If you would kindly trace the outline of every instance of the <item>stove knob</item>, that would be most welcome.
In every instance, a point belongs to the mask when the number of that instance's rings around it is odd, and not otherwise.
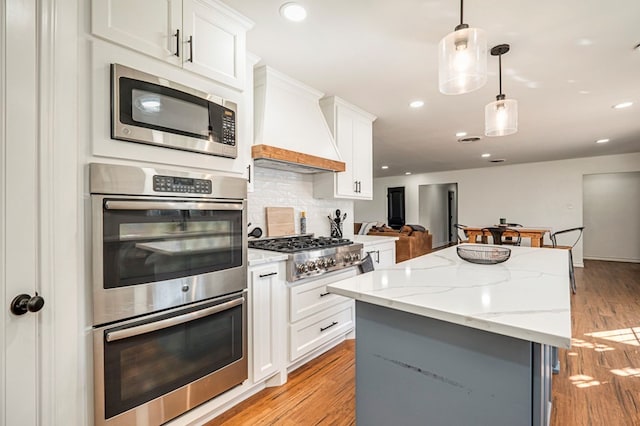
[[[358,260],[360,259],[360,255],[359,253],[355,253],[353,256],[354,260]]]
[[[306,264],[307,269],[310,271],[312,271],[316,269],[316,265],[315,262],[311,261],[308,261]]]
[[[344,255],[344,261],[346,262],[350,262],[352,261],[352,257],[350,253],[348,253]]]
[[[296,264],[295,266],[296,270],[298,273],[302,273],[307,272],[307,268],[305,264]]]
[[[321,269],[325,267],[324,260],[325,259],[317,259],[315,263],[316,269]]]

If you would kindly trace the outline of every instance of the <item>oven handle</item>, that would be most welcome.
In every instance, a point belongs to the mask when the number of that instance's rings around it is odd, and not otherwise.
[[[113,200],[109,200],[104,202],[104,207],[108,210],[242,210],[242,204],[220,203],[185,202],[159,201],[135,201]]]
[[[106,333],[106,341],[111,342],[140,335],[163,329],[191,321],[224,311],[244,303],[245,301],[244,296],[236,299],[197,311],[166,319],[121,330],[114,331]]]

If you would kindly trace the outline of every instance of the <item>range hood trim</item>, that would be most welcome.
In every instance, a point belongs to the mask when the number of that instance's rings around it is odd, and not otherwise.
[[[280,169],[310,173],[335,172],[343,172],[347,169],[344,162],[332,160],[303,153],[267,145],[261,144],[252,146],[252,157],[256,166],[271,168]]]

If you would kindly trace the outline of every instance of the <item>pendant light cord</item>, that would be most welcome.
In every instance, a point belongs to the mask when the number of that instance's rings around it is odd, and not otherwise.
[[[502,55],[499,55],[499,96],[504,96],[502,92],[502,79],[501,72],[502,68],[501,63],[501,59]]]
[[[460,0],[460,25],[463,25],[463,1],[465,0]]]

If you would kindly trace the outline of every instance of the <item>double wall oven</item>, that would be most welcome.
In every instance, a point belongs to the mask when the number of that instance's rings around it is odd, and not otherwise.
[[[90,165],[90,181],[93,229],[93,313],[95,425],[161,424],[243,382],[247,378],[246,291],[247,275],[246,180],[237,178],[95,163]]]

